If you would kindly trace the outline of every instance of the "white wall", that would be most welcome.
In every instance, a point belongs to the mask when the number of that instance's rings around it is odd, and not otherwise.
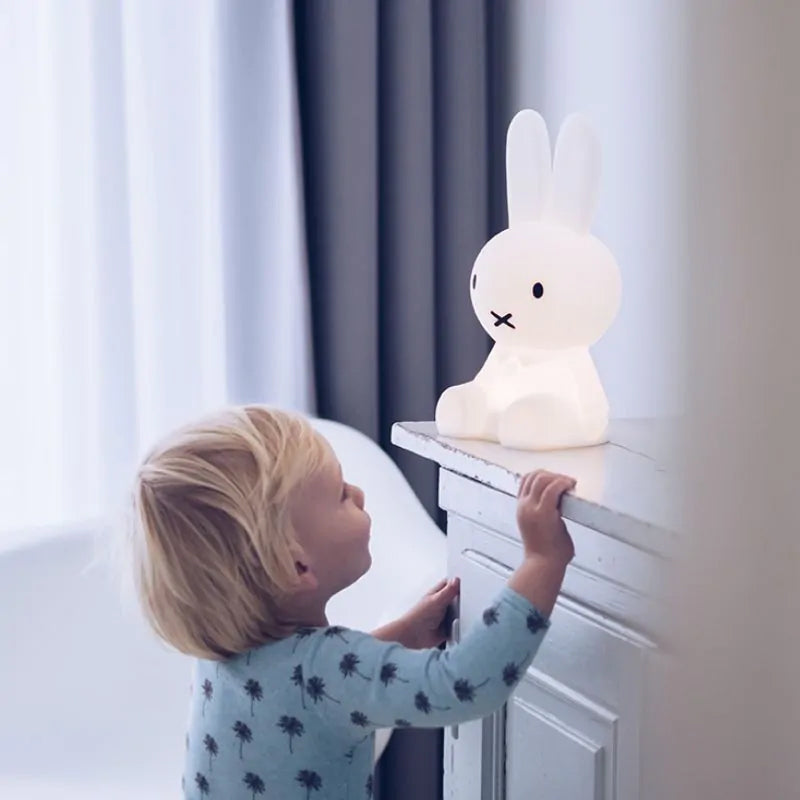
[[[581,0],[514,0],[511,4],[512,47],[510,55],[512,70],[511,111],[530,106],[544,115],[554,143],[558,125],[569,112],[583,111],[591,117],[600,135],[604,160],[599,201],[593,232],[608,244],[617,257],[623,277],[623,306],[614,325],[593,351],[615,417],[675,414],[681,407],[676,289],[683,249],[678,215],[681,190],[680,162],[682,145],[680,19],[674,4],[656,0],[592,3]]]
[[[657,412],[682,396],[676,386],[686,385],[683,436],[685,498],[682,557],[674,562],[670,604],[663,605],[669,625],[664,674],[648,685],[652,714],[643,735],[643,800],[796,800],[800,791],[800,505],[797,501],[800,449],[800,338],[797,309],[800,302],[800,225],[797,221],[800,174],[800,48],[800,4],[740,0],[655,2],[515,2],[515,104],[541,108],[551,126],[575,108],[592,114],[603,138],[607,161],[596,229],[619,257],[627,296],[625,312],[595,353],[615,414]],[[692,347],[681,365],[678,334]]]
[[[644,792],[642,797],[665,800],[672,798],[794,800],[800,796],[800,508],[797,498],[800,444],[800,369],[798,319],[800,296],[800,226],[797,221],[800,178],[800,48],[800,7],[798,3],[686,2],[689,132],[685,169],[687,177],[686,230],[691,292],[687,294],[688,375],[685,473],[687,506],[686,549],[675,590],[675,664],[663,697],[664,746],[656,765],[664,768],[663,792]]]

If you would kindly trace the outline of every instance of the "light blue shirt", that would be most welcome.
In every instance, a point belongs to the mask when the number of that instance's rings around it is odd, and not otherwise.
[[[506,701],[535,656],[549,623],[524,597],[505,586],[460,643],[445,649],[414,650],[338,626],[302,628],[294,635],[223,662],[196,661],[183,783],[186,800],[256,800],[263,797],[295,800],[368,800],[373,794],[373,741],[375,728],[408,727],[441,727],[479,718],[498,710]]]

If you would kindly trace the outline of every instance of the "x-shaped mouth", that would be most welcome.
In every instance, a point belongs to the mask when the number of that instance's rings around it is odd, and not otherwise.
[[[494,326],[498,327],[502,325],[506,325],[515,330],[515,326],[510,322],[511,316],[512,318],[512,313],[508,313],[505,315],[501,316],[492,310],[491,313],[495,318]]]

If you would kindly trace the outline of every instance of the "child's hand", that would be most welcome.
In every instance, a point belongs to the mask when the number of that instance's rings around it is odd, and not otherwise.
[[[422,649],[438,646],[446,640],[449,632],[446,628],[447,621],[446,617],[449,604],[458,596],[460,588],[460,578],[442,580],[435,586],[408,612],[399,621],[402,625],[404,645],[411,648]]]
[[[575,555],[573,543],[561,515],[559,508],[562,495],[575,488],[576,482],[574,478],[545,471],[538,471],[524,476],[520,485],[517,508],[517,519],[526,557],[536,557],[562,564],[566,566]]]

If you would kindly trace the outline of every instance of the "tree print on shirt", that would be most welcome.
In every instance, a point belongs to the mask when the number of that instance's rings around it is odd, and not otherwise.
[[[209,782],[205,776],[201,773],[197,772],[195,778],[195,783],[202,797],[203,796],[208,795],[210,791],[210,786]]]
[[[459,701],[464,702],[473,702],[475,697],[475,693],[477,689],[481,688],[489,682],[489,677],[476,686],[473,686],[469,680],[462,678],[454,681],[454,691]]]
[[[345,678],[355,674],[365,680],[369,681],[373,678],[362,673],[358,668],[360,661],[359,657],[354,653],[350,652],[345,654],[340,662],[339,667],[340,671]]]
[[[356,710],[350,713],[350,720],[352,724],[362,729],[370,727],[372,724],[365,713]],[[370,738],[371,733],[369,730],[365,735],[349,748],[345,755],[345,757],[349,763],[353,760],[357,748],[365,741]]]
[[[205,679],[202,685],[202,693],[204,698],[202,708],[202,715],[204,718],[206,703],[209,702],[213,697],[213,684],[207,679]]]
[[[528,629],[532,634],[536,634],[547,626],[547,623],[544,617],[535,609],[527,614],[526,623]]]
[[[398,676],[397,673],[398,668],[396,664],[392,662],[388,662],[383,665],[380,671],[380,680],[386,687],[395,680],[397,680],[403,683],[408,683],[409,681]]]
[[[511,662],[507,663],[503,668],[502,679],[506,686],[510,687],[518,683],[522,675],[522,666],[530,657],[530,653],[518,664]]]
[[[295,642],[291,653],[294,654],[298,645],[299,645],[302,640],[309,637],[315,633],[316,628],[308,626],[303,626],[296,629],[295,634]]]
[[[217,742],[211,734],[206,734],[203,741],[204,747],[209,756],[209,771],[212,772],[213,768],[212,759],[217,757],[219,751]]]
[[[483,621],[486,626],[490,626],[496,624],[499,619],[499,607],[500,606],[496,605],[491,607],[484,610],[482,617]]]
[[[330,626],[325,630],[324,635],[327,638],[338,637],[344,642],[349,644],[349,640],[342,635],[349,629],[336,625],[338,626]]]
[[[307,770],[303,769],[298,772],[295,781],[306,789],[306,800],[310,800],[311,791],[319,791],[322,787],[322,779],[317,773],[311,770]]]
[[[352,723],[358,727],[364,728],[369,726],[371,724],[367,716],[362,712],[358,710],[351,712],[350,719]]]
[[[239,740],[239,747],[240,759],[243,759],[243,747],[244,743],[252,743],[252,732],[248,725],[241,721],[237,720],[233,726],[233,730],[237,739]]]
[[[359,711],[353,711],[350,716],[351,722],[356,726],[363,729],[376,726],[371,722],[365,714]],[[357,747],[371,737],[371,731],[367,731],[365,735],[358,741],[357,741],[355,746]]]
[[[394,725],[398,728],[407,728],[412,727],[412,723],[407,720],[400,718],[396,719]]]
[[[306,709],[305,698],[305,687],[302,668],[302,664],[297,664],[294,668],[292,675],[292,683],[300,688],[302,705],[303,709]]]
[[[306,690],[311,698],[317,703],[324,697],[340,705],[340,700],[337,699],[328,694],[325,688],[324,680],[318,676],[313,676],[306,682]]]
[[[366,794],[367,798],[373,798],[373,792],[374,788],[373,783],[374,779],[371,773],[367,778],[365,785]]]
[[[251,793],[252,800],[255,800],[256,794],[260,795],[264,793],[265,789],[265,785],[260,776],[251,772],[246,772],[243,778],[243,782],[250,791]]]
[[[260,684],[257,680],[250,678],[244,685],[244,690],[250,699],[250,704],[251,716],[254,716],[254,702],[263,700],[263,691]]]
[[[450,710],[450,707],[439,707],[431,704],[429,698],[423,691],[419,691],[415,696],[414,703],[416,708],[423,713],[427,715],[432,709],[440,711],[445,711]]]
[[[289,739],[289,747],[290,753],[293,753],[293,737],[302,737],[304,730],[304,724],[294,716],[282,715],[277,725],[281,730]]]

